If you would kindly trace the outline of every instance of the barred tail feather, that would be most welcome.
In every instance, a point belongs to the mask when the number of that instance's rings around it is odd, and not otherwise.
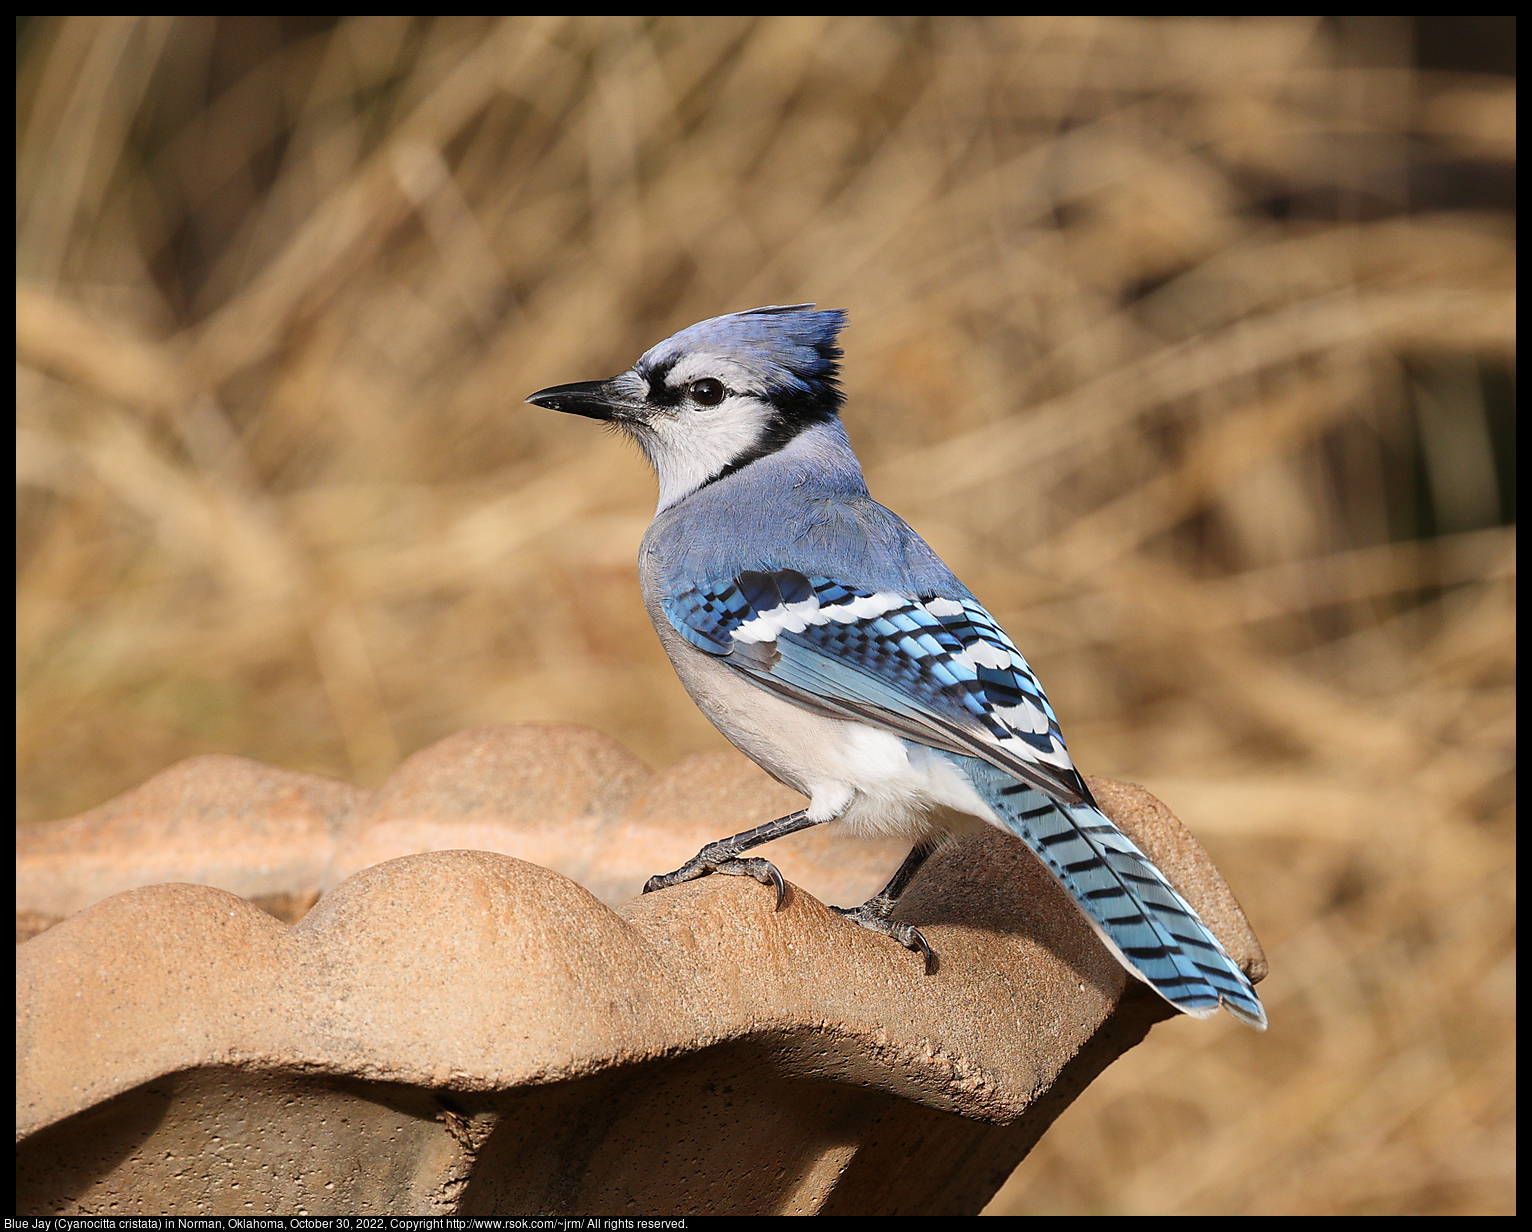
[[[976,788],[1009,830],[1019,836],[1075,901],[1106,945],[1128,971],[1151,987],[1178,1010],[1197,1017],[1210,1016],[1222,1004],[1236,1019],[1264,1031],[1267,1016],[1251,984],[1190,906],[1145,855],[1109,819],[1090,804],[1058,805],[1045,795],[983,763],[965,766]]]

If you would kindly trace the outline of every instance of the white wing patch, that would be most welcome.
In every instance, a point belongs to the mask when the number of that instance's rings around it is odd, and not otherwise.
[[[809,625],[823,625],[832,621],[847,625],[880,616],[904,606],[909,601],[893,592],[878,592],[871,595],[857,597],[847,602],[821,607],[817,595],[798,602],[784,603],[747,621],[733,631],[735,641],[751,644],[775,641],[780,632],[802,633]]]
[[[1011,654],[1006,650],[983,640],[979,640],[953,656],[957,660],[976,667],[980,666],[998,669],[1012,669]],[[926,604],[926,610],[931,611],[931,604]]]
[[[1025,702],[1020,705],[997,708],[996,713],[1007,726],[1019,731],[1040,735],[1048,731],[1049,721],[1047,715],[1036,706],[1029,702]]]

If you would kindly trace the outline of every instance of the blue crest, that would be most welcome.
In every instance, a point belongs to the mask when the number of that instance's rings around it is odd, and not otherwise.
[[[844,310],[814,310],[812,303],[786,306],[767,306],[704,320],[682,330],[649,349],[634,367],[650,378],[664,373],[685,354],[707,352],[726,357],[760,376],[774,396],[811,402],[833,413],[840,405],[841,395],[837,385],[841,352],[835,341],[846,320]]]

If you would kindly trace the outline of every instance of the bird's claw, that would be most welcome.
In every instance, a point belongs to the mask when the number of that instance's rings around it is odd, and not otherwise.
[[[938,964],[935,954],[920,931],[912,926],[908,929],[909,939],[903,942],[907,947],[918,952],[922,955],[924,972],[927,976],[934,975]]]
[[[889,937],[922,956],[925,975],[935,975],[938,965],[936,956],[921,932],[913,926],[903,922],[890,920],[872,904],[868,903],[856,908],[830,907],[837,913],[870,930]]]
[[[775,909],[780,910],[786,899],[786,884],[778,869],[770,861],[758,858],[730,858],[713,861],[693,861],[670,873],[650,877],[642,890],[645,894],[680,884],[714,872],[730,875],[748,876],[775,889]]]
[[[780,909],[785,901],[786,887],[784,879],[774,864],[763,858],[754,858],[736,859],[720,863],[714,871],[731,875],[740,875],[753,877],[762,884],[774,887],[776,896],[775,909]]]

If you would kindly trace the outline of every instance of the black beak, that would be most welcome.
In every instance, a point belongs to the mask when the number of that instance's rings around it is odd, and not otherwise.
[[[613,379],[566,384],[541,390],[524,399],[528,403],[553,410],[607,421],[636,419],[629,399],[615,388]]]

